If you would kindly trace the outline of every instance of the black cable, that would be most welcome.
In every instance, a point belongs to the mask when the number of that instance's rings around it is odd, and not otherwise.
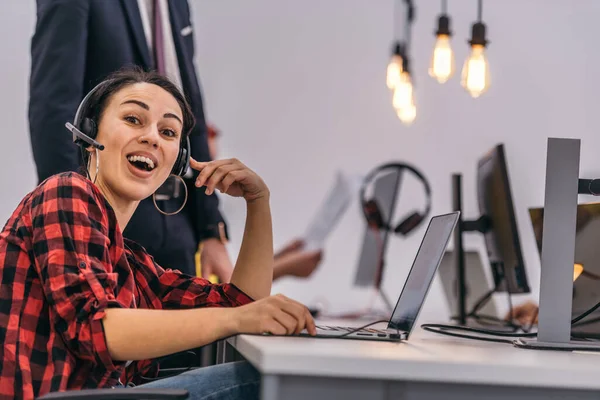
[[[510,333],[498,331],[460,326],[440,324],[422,324],[421,328],[428,331],[445,335],[470,339],[506,343],[513,343],[512,341],[475,336],[466,335],[450,332],[450,330],[454,330],[477,333],[484,335],[488,335],[501,337],[530,338],[537,337],[537,332],[515,333],[517,332]],[[600,308],[600,302],[595,305],[577,317],[571,320],[572,325],[576,324],[597,309]],[[570,336],[580,339],[586,339],[586,337],[578,334]],[[535,317],[531,319],[535,322]]]
[[[345,333],[341,335],[332,336],[332,338],[340,338],[351,334],[362,330],[365,328],[369,327],[376,324],[381,323],[389,322],[389,320],[385,319],[387,320],[379,320],[354,329]],[[400,334],[399,329],[395,328],[399,337]]]
[[[588,325],[596,323],[600,321],[600,317],[594,317],[596,318],[589,319],[585,321],[581,322],[579,321],[573,324],[573,327],[579,327]]]
[[[471,339],[484,341],[502,343],[506,343],[511,344],[512,340],[505,339],[501,339],[489,337],[482,337],[467,335],[456,333],[446,330],[449,326],[433,324],[424,324],[420,326],[423,329],[431,332],[459,338]],[[455,328],[466,328],[464,327],[452,327]],[[458,330],[463,330],[461,329],[455,329]]]
[[[472,316],[476,314],[480,309],[484,307],[491,298],[496,291],[496,286],[495,288],[485,293],[475,304],[472,309],[467,315],[468,316]]]
[[[482,0],[478,0],[478,22],[481,22],[482,20]]]
[[[447,0],[442,0],[442,14],[447,14]]]
[[[537,332],[529,333],[522,333],[508,332],[496,331],[478,328],[440,324],[424,324],[420,326],[424,329],[427,328],[434,328],[444,330],[455,330],[476,333],[486,335],[492,335],[502,337],[522,337],[526,338],[531,337],[537,337]]]
[[[403,0],[406,4],[406,16],[404,28],[405,28],[404,37],[405,50],[405,54],[408,55],[411,43],[411,31],[412,25],[414,18],[414,6],[412,0]]]
[[[344,337],[356,332],[360,331],[366,328],[379,323],[386,323],[390,321],[387,319],[381,319],[356,328],[353,328],[349,331],[339,335],[335,335],[319,336],[320,340],[321,338],[330,339],[334,339]],[[277,335],[269,333],[259,334],[251,334],[241,333],[245,335],[256,336],[300,336],[298,335]],[[396,328],[397,333],[400,338],[400,332],[398,328]]]
[[[572,325],[575,324],[585,318],[596,310],[600,307],[600,302],[598,302],[598,303],[577,317],[573,319],[572,319],[571,323]]]
[[[400,0],[394,0],[393,9],[393,32],[394,42],[398,42],[400,41],[399,22],[401,19],[400,15],[400,11],[401,7],[398,4]]]

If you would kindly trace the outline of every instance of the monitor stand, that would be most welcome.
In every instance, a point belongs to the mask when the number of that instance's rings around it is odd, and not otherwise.
[[[583,350],[600,351],[600,343],[571,341],[572,300],[573,292],[573,267],[574,263],[580,156],[580,139],[548,138],[544,208],[539,307],[537,339],[521,339],[515,342],[518,347],[538,349]]]

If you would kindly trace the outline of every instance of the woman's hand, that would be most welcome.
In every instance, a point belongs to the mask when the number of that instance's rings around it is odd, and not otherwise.
[[[238,333],[260,334],[268,333],[276,335],[287,335],[298,334],[305,329],[312,335],[316,335],[316,328],[313,318],[307,308],[301,304],[280,294],[277,294],[234,309],[236,314],[234,318],[237,322],[237,329]]]
[[[201,171],[195,183],[197,187],[206,186],[206,194],[211,195],[216,188],[221,192],[229,195],[233,197],[243,197],[246,201],[251,202],[261,198],[268,197],[269,193],[268,187],[260,177],[254,172],[237,159],[232,159],[216,160],[208,162],[199,162],[190,157],[190,165],[194,170]]]

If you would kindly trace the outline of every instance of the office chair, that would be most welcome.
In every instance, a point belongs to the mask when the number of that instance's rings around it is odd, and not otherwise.
[[[39,400],[131,400],[150,400],[154,399],[173,400],[187,399],[189,396],[189,391],[181,389],[153,389],[131,388],[118,388],[112,389],[88,389],[72,391],[58,392],[53,392],[37,398]]]

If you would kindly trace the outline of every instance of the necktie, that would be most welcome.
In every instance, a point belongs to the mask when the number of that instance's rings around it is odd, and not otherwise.
[[[154,25],[153,23],[154,29],[153,35],[154,43],[153,42],[154,49],[154,53],[156,70],[162,75],[165,75],[166,71],[165,67],[164,46],[162,23],[161,14],[161,0],[154,0]]]

